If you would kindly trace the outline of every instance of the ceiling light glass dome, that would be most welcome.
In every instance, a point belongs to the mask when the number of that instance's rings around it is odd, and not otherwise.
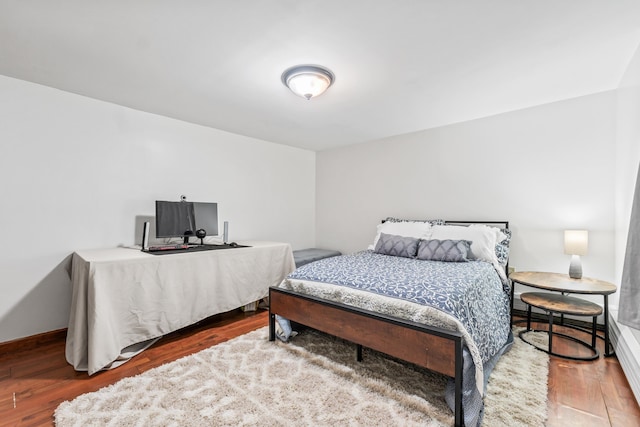
[[[325,92],[333,83],[335,78],[332,72],[323,67],[314,65],[299,65],[287,69],[282,75],[282,82],[294,93],[308,100]]]

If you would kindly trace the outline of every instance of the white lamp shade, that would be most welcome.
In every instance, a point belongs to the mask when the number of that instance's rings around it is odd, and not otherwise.
[[[574,255],[586,255],[588,248],[588,230],[564,230],[564,250],[565,254]]]
[[[316,66],[306,65],[293,67],[285,71],[282,76],[283,83],[294,93],[308,100],[321,94],[327,90],[332,85],[334,78],[333,74],[328,70],[322,67]]]

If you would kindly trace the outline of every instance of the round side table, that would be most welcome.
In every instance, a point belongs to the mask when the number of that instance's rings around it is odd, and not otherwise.
[[[559,293],[564,296],[571,294],[594,295],[602,295],[604,300],[603,311],[604,309],[604,337],[598,336],[600,338],[604,339],[605,345],[604,355],[608,357],[613,355],[614,351],[610,350],[608,299],[609,295],[616,292],[617,288],[614,284],[608,282],[590,278],[573,279],[566,274],[543,272],[526,271],[524,272],[515,272],[509,275],[509,279],[513,282],[511,290],[511,307],[513,312],[513,302],[515,291],[515,285],[519,284],[535,288]],[[561,324],[564,324],[564,313],[558,312],[561,316]]]

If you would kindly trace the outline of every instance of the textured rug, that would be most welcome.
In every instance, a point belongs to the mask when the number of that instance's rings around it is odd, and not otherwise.
[[[371,425],[384,426],[453,426],[453,415],[444,401],[445,377],[415,366],[388,358],[376,352],[364,349],[364,362],[355,362],[355,345],[311,330],[303,331],[291,343],[269,342],[267,327],[258,330],[111,385],[95,392],[84,394],[69,402],[63,402],[55,411],[55,422],[57,426],[303,426]],[[546,419],[548,356],[523,342],[516,335],[516,341],[512,349],[501,358],[489,381],[485,403],[486,407],[483,426],[543,426]]]

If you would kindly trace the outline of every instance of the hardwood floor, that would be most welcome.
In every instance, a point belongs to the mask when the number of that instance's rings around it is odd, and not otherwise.
[[[129,362],[116,369],[99,373],[90,377],[85,373],[76,372],[65,360],[63,338],[44,343],[35,350],[24,350],[11,354],[0,355],[0,426],[53,426],[53,412],[61,402],[111,384],[124,377],[136,375],[159,365],[193,353],[266,325],[268,320],[267,311],[260,310],[252,313],[237,311],[215,316],[197,324],[166,336],[149,349]],[[640,426],[640,409],[632,394],[626,379],[616,358],[601,358],[592,362],[578,362],[551,356],[549,379],[548,427],[587,426]],[[553,343],[556,351],[580,351],[576,344],[557,341]]]
[[[601,356],[596,361],[577,361],[551,356],[549,368],[548,387],[548,414],[547,427],[587,426],[592,427],[640,427],[640,409],[618,360],[615,356],[611,357],[603,357],[604,349],[604,341],[599,338],[597,343]],[[554,352],[586,356],[591,354],[589,350],[569,340],[554,338]],[[554,330],[576,336],[590,343],[590,334],[554,326]],[[546,325],[535,324],[535,328],[546,329]]]

